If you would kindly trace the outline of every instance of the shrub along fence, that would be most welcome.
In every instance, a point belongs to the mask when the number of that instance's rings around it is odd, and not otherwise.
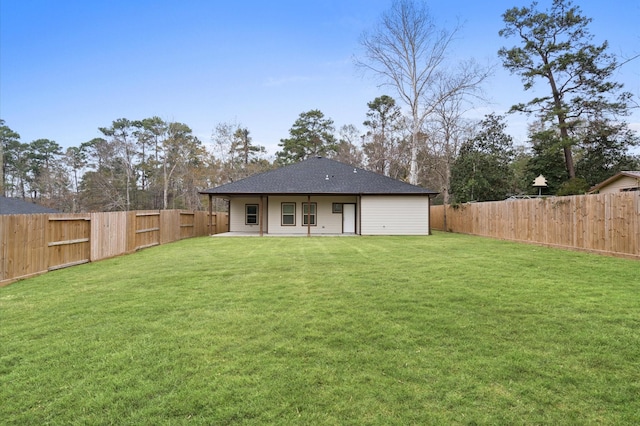
[[[145,211],[113,212],[102,213],[66,214],[0,215],[0,286],[8,284],[16,280],[43,273],[47,271],[117,256],[155,245],[164,244],[186,238],[209,235],[228,231],[228,213],[213,213],[209,230],[209,212],[199,211],[162,210]]]
[[[592,252],[636,259],[640,259],[640,192],[623,192],[621,193],[558,197],[451,205],[446,206],[446,227],[448,231],[544,245]],[[431,228],[438,230],[445,230],[444,223],[445,206],[431,206]]]

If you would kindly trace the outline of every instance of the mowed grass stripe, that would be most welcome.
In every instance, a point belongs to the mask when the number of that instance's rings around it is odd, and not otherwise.
[[[489,424],[574,423],[634,424],[640,422],[640,267],[638,262],[438,232],[432,237],[197,238],[145,250],[135,254],[49,273],[0,289],[0,415],[8,424],[390,424]]]

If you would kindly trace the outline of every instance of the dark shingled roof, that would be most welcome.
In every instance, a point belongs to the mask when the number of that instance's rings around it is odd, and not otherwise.
[[[19,199],[0,196],[0,215],[29,214],[54,213],[59,213],[59,211],[26,201]]]
[[[400,181],[375,173],[322,157],[313,157],[303,161],[277,169],[254,175],[244,179],[202,191],[201,194],[214,194],[223,196],[269,194],[372,194],[383,195],[387,194],[402,195],[436,195],[437,192]]]

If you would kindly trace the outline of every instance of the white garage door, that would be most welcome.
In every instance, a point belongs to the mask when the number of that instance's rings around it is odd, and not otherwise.
[[[361,196],[361,234],[366,235],[428,235],[429,229],[429,198],[425,196]]]

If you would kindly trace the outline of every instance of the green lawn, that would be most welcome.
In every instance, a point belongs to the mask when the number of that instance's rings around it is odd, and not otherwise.
[[[56,271],[0,288],[0,420],[2,424],[338,424],[640,424],[640,262],[438,232],[432,237],[203,238],[187,240],[109,260]]]

